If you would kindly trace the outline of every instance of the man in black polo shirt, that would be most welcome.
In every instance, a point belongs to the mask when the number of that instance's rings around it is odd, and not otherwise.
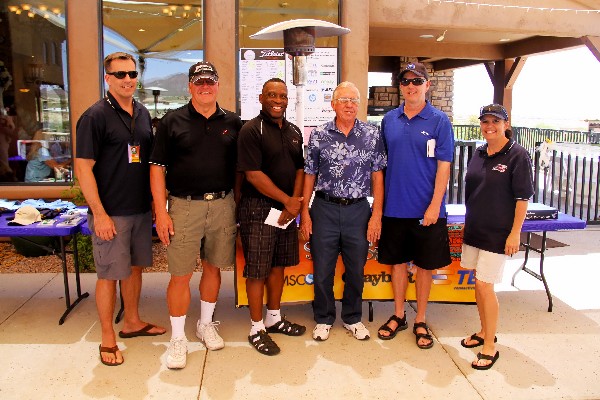
[[[159,238],[167,247],[168,264],[171,277],[167,290],[167,299],[172,329],[172,336],[167,357],[167,367],[173,369],[185,368],[188,343],[184,332],[185,320],[191,297],[189,283],[196,265],[197,256],[200,249],[203,270],[200,283],[201,315],[197,323],[196,335],[209,350],[218,350],[225,346],[217,331],[218,320],[213,322],[213,315],[221,283],[220,268],[231,267],[235,261],[235,240],[237,231],[235,213],[234,189],[236,178],[237,137],[242,124],[240,118],[236,114],[220,108],[216,100],[219,86],[217,70],[211,63],[203,61],[195,64],[189,69],[189,89],[192,99],[187,105],[166,114],[159,123],[150,160],[151,191],[155,202],[156,228]],[[168,213],[166,203],[166,189],[169,193]]]
[[[166,329],[142,321],[139,317],[138,306],[142,281],[142,268],[152,264],[152,221],[148,163],[152,142],[151,118],[147,109],[132,98],[137,84],[136,60],[127,53],[118,52],[109,55],[104,59],[105,80],[109,88],[106,97],[93,105],[83,113],[77,124],[75,172],[89,208],[88,222],[92,235],[94,258],[98,278],[96,286],[96,303],[102,330],[102,341],[100,345],[100,357],[103,364],[113,366],[122,364],[124,360],[117,345],[112,322],[116,298],[116,281],[121,280],[121,293],[125,308],[123,330],[118,333],[121,338],[161,335],[165,333]]]
[[[302,136],[298,128],[286,120],[284,116],[288,101],[286,82],[274,77],[264,84],[259,100],[263,108],[258,116],[245,124],[240,133],[238,144],[238,170],[244,172],[246,179],[242,187],[242,199],[240,203],[240,232],[245,260],[244,274],[251,318],[251,329],[247,340],[261,353],[267,355],[279,354],[280,350],[268,333],[281,333],[292,336],[303,335],[305,327],[288,321],[281,316],[280,305],[284,281],[284,267],[297,265],[299,261],[298,234],[295,219],[299,213],[302,203],[303,167]],[[281,212],[276,226],[265,224],[265,220],[272,208]],[[262,315],[263,299],[265,284],[267,288],[267,313],[264,322]]]

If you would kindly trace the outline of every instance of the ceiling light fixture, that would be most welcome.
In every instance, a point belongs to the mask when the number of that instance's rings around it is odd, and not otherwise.
[[[511,40],[508,38],[502,38],[498,40],[501,42],[507,42]]]
[[[421,38],[427,39],[434,38],[434,35],[430,34],[425,34],[418,36]]]
[[[447,32],[447,30],[445,30],[441,35],[436,38],[436,41],[439,42],[443,41],[445,39],[445,35]]]

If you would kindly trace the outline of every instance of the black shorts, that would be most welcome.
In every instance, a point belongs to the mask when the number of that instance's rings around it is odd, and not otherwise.
[[[267,278],[272,268],[294,266],[299,263],[298,231],[296,221],[292,221],[285,230],[264,223],[267,216],[272,206],[272,202],[266,199],[250,198],[242,198],[239,211],[240,227],[240,234],[245,261],[243,276],[247,278],[263,279]]]
[[[420,225],[418,218],[396,218],[383,216],[382,221],[382,228],[378,248],[378,263],[390,265],[406,263],[412,261],[417,267],[427,270],[433,270],[448,266],[451,262],[447,225],[447,219],[439,218],[436,223],[427,227]]]

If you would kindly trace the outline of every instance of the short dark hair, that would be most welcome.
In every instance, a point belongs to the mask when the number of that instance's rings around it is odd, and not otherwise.
[[[137,66],[137,64],[135,58],[130,54],[123,52],[116,52],[108,55],[104,58],[104,62],[103,62],[105,70],[108,71],[111,64],[113,60],[117,59],[122,60],[129,60],[133,61],[135,66]]]
[[[267,80],[263,85],[262,90],[264,91],[267,84],[272,82],[283,83],[285,85],[286,85],[285,81],[279,78],[275,78],[277,77]]]

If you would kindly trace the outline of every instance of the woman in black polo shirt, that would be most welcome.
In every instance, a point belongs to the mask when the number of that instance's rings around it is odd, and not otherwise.
[[[475,289],[476,298],[482,329],[460,342],[463,347],[471,348],[484,345],[472,364],[473,369],[490,369],[499,357],[499,353],[495,347],[499,307],[493,284],[501,282],[506,256],[517,253],[520,245],[520,232],[526,215],[528,199],[533,195],[533,183],[531,159],[527,151],[513,140],[506,109],[499,104],[492,104],[481,108],[479,117],[482,135],[487,143],[478,148],[469,163],[466,175],[466,213],[461,266],[468,269],[475,269],[476,278]]]

